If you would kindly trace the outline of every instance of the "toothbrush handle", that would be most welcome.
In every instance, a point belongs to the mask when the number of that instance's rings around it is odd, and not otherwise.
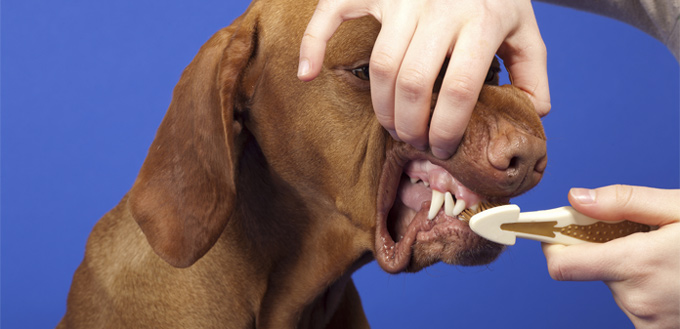
[[[518,225],[513,229],[513,224],[503,224],[501,229],[515,231],[517,227],[525,226],[524,232],[518,232],[516,236],[550,243],[569,244],[574,244],[588,242],[602,243],[638,232],[647,232],[653,229],[651,226],[625,220],[614,222],[596,220],[577,211],[571,207],[566,206],[549,210],[521,213],[517,223],[527,223]],[[528,227],[533,227],[530,232],[526,232]],[[535,225],[526,225],[531,223]]]

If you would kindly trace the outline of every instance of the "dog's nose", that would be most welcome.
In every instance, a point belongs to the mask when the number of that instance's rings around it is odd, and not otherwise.
[[[500,124],[496,133],[491,136],[487,150],[487,155],[488,161],[491,166],[496,172],[495,176],[501,179],[507,188],[518,188],[521,183],[537,183],[546,167],[547,163],[546,148],[545,140],[518,129],[510,123],[506,122]]]

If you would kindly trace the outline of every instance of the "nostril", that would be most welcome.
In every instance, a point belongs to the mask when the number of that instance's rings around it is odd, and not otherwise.
[[[510,173],[517,172],[527,165],[527,144],[526,137],[524,136],[513,134],[503,134],[495,137],[490,142],[487,155],[489,162],[495,170],[504,171]]]
[[[527,174],[534,171],[540,173],[545,170],[547,163],[547,157],[545,151],[545,141],[539,138],[513,130],[509,133],[496,135],[490,142],[487,155],[490,164],[495,169],[506,173],[508,177],[516,177]]]
[[[512,156],[508,164],[508,168],[506,169],[511,170],[511,169],[516,170],[520,165],[520,161],[521,161],[520,157],[516,156]]]

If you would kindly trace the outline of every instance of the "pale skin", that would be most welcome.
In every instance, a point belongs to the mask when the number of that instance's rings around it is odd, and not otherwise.
[[[659,227],[658,230],[646,233],[638,233],[602,244],[583,244],[568,246],[544,244],[543,249],[547,260],[549,273],[553,279],[568,281],[603,281],[610,289],[616,302],[637,328],[676,328],[680,323],[680,190],[666,190],[634,186],[614,185],[591,190],[572,189],[569,194],[569,201],[575,209],[594,218],[613,221],[625,219]]]
[[[540,117],[545,115],[551,110],[546,65],[546,50],[529,0],[321,0],[302,40],[298,76],[303,81],[311,81],[321,72],[326,43],[343,21],[370,15],[382,23],[382,28],[374,47],[369,64],[371,91],[374,110],[379,121],[393,137],[423,150],[429,148],[435,156],[445,159],[453,154],[466,127],[494,54],[502,58],[514,85],[527,93]],[[616,302],[637,328],[676,328],[680,321],[680,190],[665,190],[643,187],[616,185],[592,190],[572,189],[568,197],[572,206],[586,215],[603,220],[628,220],[658,226],[658,230],[646,233],[639,233],[602,244],[585,244],[570,246],[544,244],[543,248],[551,277],[557,280],[580,281],[603,281],[608,285]],[[430,122],[430,102],[434,82],[446,57],[451,57],[438,99]]]
[[[343,21],[370,15],[382,23],[382,28],[375,43],[369,65],[371,92],[374,110],[381,125],[397,140],[404,141],[423,151],[429,147],[434,155],[443,159],[449,158],[456,149],[464,132],[493,58],[496,53],[504,62],[514,85],[526,92],[534,104],[538,114],[542,116],[550,111],[550,101],[546,63],[546,50],[538,28],[530,0],[320,0],[302,40],[298,76],[303,81],[313,80],[321,71],[326,43]],[[434,111],[430,122],[430,105],[433,86],[446,57],[450,59]]]

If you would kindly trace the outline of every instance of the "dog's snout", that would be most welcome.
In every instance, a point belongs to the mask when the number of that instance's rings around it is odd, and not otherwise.
[[[491,137],[487,150],[487,156],[490,166],[502,177],[506,186],[511,186],[515,187],[527,178],[531,179],[536,176],[536,183],[540,178],[547,165],[546,146],[544,140],[540,138],[520,130],[516,130],[508,125],[505,129],[500,129],[499,133]]]

